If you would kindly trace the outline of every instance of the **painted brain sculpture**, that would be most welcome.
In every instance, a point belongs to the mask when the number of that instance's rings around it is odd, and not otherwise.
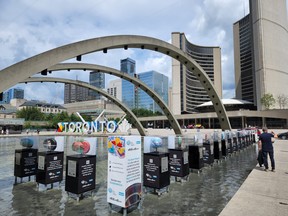
[[[50,151],[54,151],[57,147],[57,141],[53,138],[47,138],[49,139],[45,139],[43,142],[43,144],[44,148],[45,148]]]
[[[151,143],[150,144],[152,148],[156,148],[156,149],[162,146],[162,139],[158,137],[153,138],[151,139]]]
[[[89,152],[90,148],[90,143],[88,141],[82,140],[77,140],[79,141],[75,141],[72,145],[72,150],[79,153],[83,154],[87,154]]]
[[[125,156],[125,140],[119,137],[114,137],[110,139],[109,138],[108,145],[108,152],[112,154],[121,158],[124,158]]]
[[[34,143],[32,139],[28,138],[22,138],[20,141],[20,143],[23,147],[28,148],[32,148]]]

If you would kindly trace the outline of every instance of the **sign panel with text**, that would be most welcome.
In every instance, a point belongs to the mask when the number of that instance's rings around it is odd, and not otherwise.
[[[126,208],[130,206],[139,202],[141,198],[142,188],[142,177],[141,156],[142,158],[141,149],[141,136],[109,136],[107,142],[108,146],[108,169],[107,192],[107,202],[122,207]]]

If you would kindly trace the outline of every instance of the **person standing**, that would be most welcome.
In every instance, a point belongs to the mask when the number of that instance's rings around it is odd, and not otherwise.
[[[263,127],[262,131],[264,132],[259,136],[259,138],[258,145],[260,149],[258,150],[262,150],[263,160],[264,165],[265,169],[264,169],[267,173],[268,169],[268,154],[271,162],[271,171],[274,172],[275,172],[275,167],[274,152],[272,140],[273,137],[277,138],[277,136],[273,131],[270,133],[268,133],[268,131],[267,127]]]

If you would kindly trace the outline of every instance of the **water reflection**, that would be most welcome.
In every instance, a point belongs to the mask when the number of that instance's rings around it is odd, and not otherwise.
[[[14,152],[16,147],[19,142],[19,138],[0,138],[0,208],[1,215],[81,215],[109,215],[106,198],[107,176],[107,160],[106,137],[98,137],[97,142],[96,184],[93,198],[86,193],[86,197],[78,203],[75,199],[68,196],[64,189],[64,180],[60,185],[56,184],[53,190],[44,191],[42,188],[39,192],[32,176],[32,182],[14,185]],[[255,166],[257,162],[255,159],[255,147],[251,146],[244,150],[235,154],[210,168],[206,167],[201,174],[190,173],[190,181],[183,183],[171,183],[170,188],[170,192],[159,197],[152,194],[145,194],[141,211],[137,209],[129,213],[129,215],[214,215],[218,215],[238,189],[250,172]],[[66,137],[66,142],[73,138]],[[63,152],[67,152],[67,144]]]

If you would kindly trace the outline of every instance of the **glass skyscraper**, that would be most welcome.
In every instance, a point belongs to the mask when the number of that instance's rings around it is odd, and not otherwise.
[[[100,89],[105,89],[105,74],[100,72],[95,71],[91,71],[93,72],[90,72],[89,81],[90,85],[91,85]],[[101,99],[101,94],[94,92],[96,91],[90,90],[89,91],[89,98],[90,100],[94,100]]]
[[[13,88],[11,89],[7,90],[9,91],[4,92],[3,97],[3,103],[9,104],[12,98],[13,99],[24,99],[24,91],[23,89]]]
[[[128,81],[122,79],[122,102],[131,109],[137,108],[136,100],[136,96],[135,92],[136,90],[134,84],[133,84]],[[120,70],[123,72],[128,74],[129,75],[134,77],[136,74],[136,63],[133,59],[127,58],[121,60],[121,66]]]
[[[167,105],[168,103],[168,77],[158,72],[154,71],[147,71],[149,72],[138,73],[138,78],[153,90],[163,99]],[[161,108],[158,105],[147,93],[140,89],[138,89],[138,108],[142,108],[150,110],[154,112],[162,112]]]

